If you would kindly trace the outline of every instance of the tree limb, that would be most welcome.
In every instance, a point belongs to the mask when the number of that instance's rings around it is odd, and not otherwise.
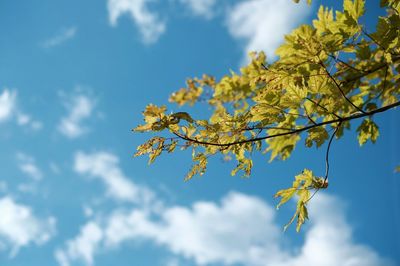
[[[399,101],[392,104],[382,107],[376,109],[368,112],[358,113],[345,117],[335,119],[314,124],[290,131],[266,136],[262,137],[247,139],[233,142],[229,143],[216,143],[198,140],[186,136],[174,131],[173,134],[182,139],[188,141],[201,145],[206,145],[224,147],[241,144],[273,138],[283,136],[297,134],[320,126],[332,124],[337,123],[341,123],[355,119],[363,118],[364,117],[369,116],[389,110],[398,106],[400,106],[400,101]]]

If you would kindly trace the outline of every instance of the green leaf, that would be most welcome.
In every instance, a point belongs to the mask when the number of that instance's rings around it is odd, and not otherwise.
[[[306,139],[306,146],[308,147],[312,147],[314,143],[318,147],[320,147],[328,138],[329,140],[329,135],[325,128],[323,127],[317,127],[313,128],[308,131],[308,135]]]
[[[202,175],[205,173],[208,161],[206,155],[203,153],[196,153],[198,154],[193,153],[193,161],[197,162],[197,163],[193,165],[191,169],[186,176],[184,180],[186,181],[190,180],[193,176],[197,174]]]
[[[365,1],[363,0],[353,0],[355,1],[349,0],[344,0],[344,5],[343,3],[344,11],[347,11],[352,17],[355,21],[357,21],[359,17],[363,15],[365,11]]]
[[[368,118],[369,119],[364,119],[362,123],[358,128],[357,130],[358,134],[358,138],[360,146],[364,145],[368,140],[371,140],[373,144],[374,143],[375,143],[379,135],[379,129],[377,125],[370,119]]]
[[[186,112],[179,112],[175,113],[171,115],[170,116],[176,119],[180,120],[182,120],[180,119],[185,120],[190,123],[193,123],[194,121],[190,115]]]
[[[299,201],[299,203],[297,209],[298,209],[297,220],[296,231],[299,232],[301,228],[301,227],[308,219],[308,211],[306,205],[307,204],[303,201]]]
[[[306,221],[308,218],[307,204],[311,197],[311,190],[316,189],[322,189],[327,188],[328,185],[324,178],[317,177],[313,175],[313,172],[307,169],[304,169],[303,172],[295,177],[295,180],[290,188],[281,190],[276,193],[274,197],[276,198],[280,198],[280,201],[277,206],[277,210],[282,205],[286,203],[296,195],[297,197],[296,211],[284,228],[285,231],[297,218],[296,231],[299,231],[301,227]]]
[[[296,189],[296,188],[291,187],[293,188],[291,188],[280,190],[276,193],[274,197],[280,197],[281,199],[276,207],[278,210],[280,206],[284,204],[288,201],[295,195]]]
[[[312,0],[307,0],[307,4],[310,5],[312,4]],[[299,0],[293,0],[294,3],[298,3],[301,1]]]
[[[267,152],[271,151],[271,156],[269,162],[271,162],[276,158],[280,159],[281,160],[285,160],[289,158],[297,143],[300,139],[300,136],[297,134],[293,134],[289,136],[279,137],[272,138],[267,140],[268,146],[268,148],[264,151]],[[272,130],[269,132],[277,132]]]
[[[330,27],[332,26],[334,22],[333,11],[328,8],[325,8],[322,6],[321,5],[318,11],[318,20],[313,20],[313,24],[319,33],[320,34],[330,31]]]

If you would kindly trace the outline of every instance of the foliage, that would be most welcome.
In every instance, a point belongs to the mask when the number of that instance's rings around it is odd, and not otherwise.
[[[263,52],[251,53],[251,62],[237,73],[233,72],[223,77],[218,81],[213,77],[205,75],[201,78],[188,79],[185,87],[172,94],[169,101],[180,106],[206,103],[213,109],[210,118],[203,120],[194,119],[188,112],[168,113],[165,106],[148,105],[143,113],[145,124],[133,129],[139,132],[155,132],[162,135],[154,137],[139,147],[136,156],[148,154],[151,163],[163,152],[173,152],[178,146],[182,149],[191,148],[194,164],[184,180],[188,180],[197,174],[204,174],[209,158],[217,154],[234,158],[237,162],[236,168],[232,170],[232,176],[241,171],[246,177],[251,174],[252,165],[251,154],[255,152],[270,153],[270,160],[287,160],[303,135],[306,147],[322,147],[327,141],[326,162],[326,172],[324,177],[316,177],[310,170],[306,169],[298,175],[290,188],[278,191],[274,197],[281,198],[278,207],[296,195],[297,209],[289,224],[297,218],[297,231],[308,218],[307,204],[317,190],[327,188],[328,184],[329,162],[328,158],[330,146],[334,137],[340,139],[356,118],[362,120],[356,131],[360,146],[369,141],[375,142],[379,135],[379,129],[373,119],[373,115],[400,106],[400,16],[400,2],[396,0],[381,0],[381,7],[387,10],[387,15],[379,18],[375,31],[370,31],[358,21],[365,14],[364,0],[343,0],[343,11],[332,10],[323,6],[319,8],[317,18],[309,25],[302,25],[285,37],[285,41],[276,51],[279,60],[268,62]],[[164,132],[173,136],[166,136]]]

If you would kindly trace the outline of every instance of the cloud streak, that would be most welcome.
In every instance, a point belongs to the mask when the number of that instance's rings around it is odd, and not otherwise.
[[[21,171],[26,174],[31,178],[37,181],[41,179],[42,179],[43,176],[42,172],[38,167],[33,157],[30,156],[23,153],[18,153],[17,155],[18,165]]]
[[[75,154],[74,165],[74,170],[81,175],[101,180],[107,188],[107,194],[109,197],[119,201],[125,201],[137,203],[142,202],[147,202],[151,200],[153,196],[152,192],[146,188],[135,184],[126,176],[118,166],[119,162],[118,158],[113,154],[106,152],[101,152],[87,153],[80,151]]]
[[[63,117],[60,122],[58,126],[59,132],[69,138],[73,139],[81,136],[87,132],[88,128],[81,124],[91,116],[95,106],[95,102],[87,96],[82,94],[77,94],[67,98],[64,104],[68,112],[67,116]]]
[[[56,35],[44,41],[42,45],[45,48],[50,48],[61,45],[62,44],[69,40],[73,39],[76,35],[77,31],[77,27],[70,27],[62,30]]]

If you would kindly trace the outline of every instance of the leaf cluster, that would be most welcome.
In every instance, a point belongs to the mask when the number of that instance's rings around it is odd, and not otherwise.
[[[400,103],[400,2],[396,0],[381,0],[381,7],[387,11],[385,16],[379,17],[375,30],[368,29],[358,21],[366,13],[364,0],[343,0],[343,10],[333,10],[323,6],[318,9],[317,18],[310,24],[302,25],[285,36],[284,43],[275,51],[279,59],[269,62],[263,52],[250,53],[251,61],[237,73],[232,71],[227,75],[218,80],[206,74],[201,78],[188,79],[185,87],[172,94],[169,101],[182,107],[205,103],[212,110],[210,115],[196,120],[187,111],[168,114],[165,106],[148,105],[143,113],[145,123],[133,129],[139,132],[150,132],[158,134],[139,147],[135,156],[148,154],[150,163],[163,152],[174,152],[177,146],[183,149],[192,148],[192,157],[194,164],[184,180],[190,180],[195,174],[204,175],[210,157],[220,154],[225,158],[233,158],[236,162],[236,166],[230,174],[235,175],[240,172],[249,177],[253,164],[251,156],[254,152],[268,153],[271,161],[288,159],[303,136],[305,146],[320,148],[329,141],[326,159],[327,164],[326,175],[322,182],[307,169],[297,176],[291,188],[279,191],[275,196],[282,198],[278,206],[286,202],[295,194],[298,200],[297,209],[289,224],[297,218],[297,231],[308,217],[307,208],[311,189],[317,190],[326,188],[329,167],[328,160],[329,147],[333,137],[340,139],[351,126],[354,119],[363,119],[356,130],[359,144],[363,145],[369,141],[374,143],[379,135],[379,128],[373,119],[373,115],[397,107]],[[171,137],[160,137],[161,133]]]

